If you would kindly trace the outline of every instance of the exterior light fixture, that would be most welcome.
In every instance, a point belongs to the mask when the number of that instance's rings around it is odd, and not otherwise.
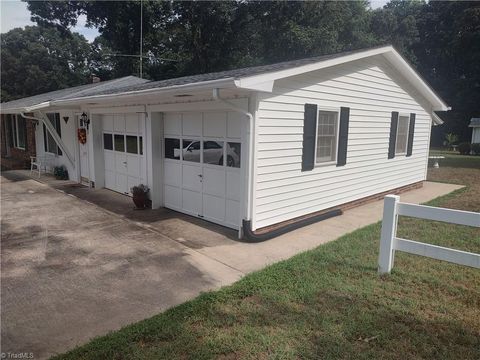
[[[65,121],[66,125],[67,123],[69,119],[69,118],[70,117],[66,116],[64,118],[63,116],[63,120]]]
[[[86,127],[87,131],[89,129],[90,119],[88,119],[88,116],[84,111],[80,117],[80,126],[82,127]]]

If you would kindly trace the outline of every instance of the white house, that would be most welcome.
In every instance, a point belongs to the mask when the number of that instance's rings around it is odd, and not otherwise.
[[[426,178],[431,126],[442,122],[433,112],[450,110],[446,105],[392,46],[386,46],[262,66],[137,84],[116,88],[99,89],[88,94],[71,94],[21,108],[2,103],[2,113],[31,113],[45,125],[36,127],[37,154],[56,151],[50,140],[55,140],[62,151],[56,162],[65,165],[76,181],[128,194],[131,186],[143,183],[150,187],[153,208],[165,207],[235,229],[251,238],[292,223],[301,224],[338,211],[344,207],[381,193],[421,184]],[[77,134],[82,114],[88,123],[86,144],[79,144]],[[56,117],[76,119],[67,123],[60,119],[61,137],[48,120]]]
[[[469,126],[470,127],[472,128],[472,137],[471,142],[472,144],[476,143],[480,143],[480,118],[471,118]]]

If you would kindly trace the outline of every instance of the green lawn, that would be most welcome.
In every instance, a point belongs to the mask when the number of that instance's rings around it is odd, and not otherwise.
[[[293,359],[305,358],[318,359],[476,359],[480,359],[480,270],[474,269],[402,253],[396,253],[394,270],[390,276],[378,277],[377,270],[380,224],[375,224],[356,231],[337,240],[247,276],[233,285],[214,292],[203,294],[197,298],[156,316],[97,339],[58,358],[67,359]],[[399,236],[476,252],[480,252],[480,229],[402,218],[399,225]],[[430,169],[429,179],[436,181],[459,182],[469,187],[433,201],[432,205],[480,211],[480,168],[453,168],[444,166],[439,169]]]
[[[440,159],[439,162],[440,167],[444,167],[444,166],[448,167],[471,168],[480,169],[480,156],[468,155],[461,155],[457,152],[450,151],[446,150],[430,150],[430,156],[444,156],[446,159]],[[429,160],[429,166],[433,166],[433,160]]]

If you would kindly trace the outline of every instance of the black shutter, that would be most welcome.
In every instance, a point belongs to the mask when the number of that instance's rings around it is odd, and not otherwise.
[[[47,152],[48,152],[47,143],[47,130],[45,124],[43,124],[43,133],[44,147],[44,151]]]
[[[304,121],[303,140],[302,163],[302,171],[309,171],[314,168],[315,160],[315,146],[316,134],[317,112],[317,105],[313,104],[305,104],[304,111]]]
[[[60,115],[59,113],[55,113],[55,127],[58,135],[61,139],[61,128]],[[57,153],[58,155],[62,155],[62,152],[59,146],[57,144]]]
[[[388,159],[391,159],[395,157],[396,140],[398,123],[399,113],[397,112],[392,112],[391,115],[391,120],[390,135],[389,142]]]
[[[408,139],[407,152],[406,156],[410,156],[412,155],[413,145],[414,135],[415,121],[416,115],[415,113],[411,113],[410,115],[409,128]]]
[[[346,107],[341,107],[340,115],[339,136],[338,148],[337,159],[337,166],[343,166],[346,164],[347,154],[348,136],[349,122],[349,118],[350,108]]]

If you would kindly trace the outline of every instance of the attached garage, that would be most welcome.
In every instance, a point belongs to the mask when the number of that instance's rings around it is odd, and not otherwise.
[[[268,65],[143,83],[115,89],[103,90],[84,96],[77,95],[35,105],[36,113],[49,112],[51,107],[72,109],[82,114],[88,112],[91,122],[87,141],[91,179],[96,187],[105,187],[127,195],[131,187],[142,183],[149,186],[153,209],[162,206],[238,230],[249,239],[272,236],[295,226],[313,221],[326,214],[338,214],[345,208],[387,192],[419,186],[426,176],[431,125],[442,123],[433,111],[448,111],[448,107],[418,75],[392,46],[385,46]],[[66,140],[75,138],[70,128],[70,139],[62,129],[62,137]],[[48,124],[45,114],[36,114],[42,122]],[[10,112],[15,112],[19,102],[10,105]],[[30,112],[31,107],[22,107],[19,112]],[[62,118],[67,122],[68,114],[62,112]],[[79,165],[71,161],[72,170]],[[59,136],[56,142],[63,144]]]
[[[241,170],[242,164],[241,115],[233,112],[187,112],[183,113],[165,113],[164,120],[164,205],[169,208],[232,228],[238,229],[240,224]]]
[[[102,132],[104,164],[105,164],[105,187],[112,190],[125,194],[130,194],[131,187],[145,182],[146,178],[146,170],[144,153],[144,118],[143,114],[133,113],[129,114],[114,114],[102,115],[103,132]]]

